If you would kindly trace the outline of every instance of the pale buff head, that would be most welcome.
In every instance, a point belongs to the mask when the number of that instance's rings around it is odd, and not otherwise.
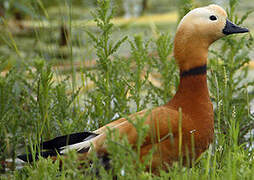
[[[208,52],[208,48],[213,42],[226,35],[236,33],[241,33],[249,31],[245,28],[241,28],[233,24],[227,20],[227,15],[224,9],[217,5],[210,5],[205,7],[197,8],[191,11],[183,17],[178,26],[174,42],[174,55],[181,69],[182,70],[186,70],[206,64],[207,56]]]

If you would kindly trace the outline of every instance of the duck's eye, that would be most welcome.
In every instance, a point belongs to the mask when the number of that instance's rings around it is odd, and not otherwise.
[[[208,18],[213,21],[217,20],[217,17],[213,15],[212,15]]]

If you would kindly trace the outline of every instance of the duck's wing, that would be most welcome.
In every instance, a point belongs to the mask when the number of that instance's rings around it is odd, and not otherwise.
[[[75,133],[62,136],[57,137],[51,140],[43,142],[40,145],[41,149],[46,149],[44,150],[53,149],[60,149],[65,146],[68,145],[70,145],[82,142],[90,139],[96,136],[97,136],[97,134],[90,132],[78,132],[80,133]]]
[[[138,137],[137,131],[133,124],[136,121],[141,118],[145,118],[144,121],[144,125],[149,125],[149,131],[145,139],[144,145],[160,141],[160,139],[166,138],[170,133],[177,135],[176,131],[178,131],[178,123],[179,115],[178,111],[169,108],[165,106],[161,106],[152,110],[146,110],[130,115],[127,119],[123,118],[115,122],[109,124],[93,132],[100,134],[93,138],[88,141],[75,145],[69,146],[70,149],[75,149],[79,150],[83,148],[89,148],[89,153],[92,149],[100,153],[107,152],[107,150],[105,142],[108,130],[109,129],[118,131],[120,137],[127,136],[129,143],[135,145]],[[89,147],[93,146],[93,148]]]
[[[146,145],[167,137],[169,133],[177,134],[175,132],[178,128],[178,123],[179,115],[178,111],[169,108],[164,106],[156,108],[152,110],[144,110],[131,115],[127,118],[122,118],[118,120],[112,122],[98,129],[93,132],[86,132],[76,133],[68,135],[57,137],[51,140],[41,143],[41,152],[37,153],[32,156],[31,152],[17,157],[25,161],[30,161],[38,159],[39,155],[46,158],[63,154],[67,153],[70,150],[75,150],[80,153],[83,153],[86,157],[87,153],[92,149],[98,152],[106,152],[106,146],[105,142],[108,129],[114,130],[118,131],[121,137],[125,135],[127,136],[129,143],[135,145],[137,140],[138,136],[136,129],[133,124],[139,119],[144,118],[144,125],[149,125],[149,131],[145,140],[144,144]]]
[[[97,136],[97,134],[90,132],[77,132],[79,133],[75,133],[57,137],[51,140],[43,142],[39,145],[39,149],[37,150],[35,149],[36,152],[32,153],[33,152],[29,152],[25,154],[19,155],[18,158],[26,162],[31,162],[34,160],[38,160],[39,155],[40,156],[45,158],[50,157],[56,156],[59,154],[64,154],[61,152],[64,147],[83,142],[93,138],[93,137]],[[88,149],[82,149],[82,152],[88,151]]]

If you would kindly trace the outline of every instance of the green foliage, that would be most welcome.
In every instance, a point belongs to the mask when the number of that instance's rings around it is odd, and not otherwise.
[[[178,73],[179,75],[178,69],[174,60],[172,56],[170,56],[172,53],[173,44],[170,36],[169,33],[165,33],[167,34],[161,34],[157,40],[156,41],[156,49],[158,53],[158,58],[153,58],[153,62],[152,63],[153,67],[157,72],[161,74],[161,83],[162,81],[161,87],[157,87],[153,86],[153,88],[156,93],[159,97],[160,98],[154,98],[154,100],[158,100],[162,99],[164,104],[165,103],[167,102],[169,98],[172,98],[179,83],[179,78]],[[169,62],[169,57],[169,55],[171,59]],[[158,102],[155,104],[159,104]]]
[[[178,2],[177,0],[178,14],[178,21],[180,21],[189,11],[193,9],[194,1],[195,0],[179,0]]]
[[[86,30],[97,56],[95,68],[90,70],[86,68],[81,72],[83,79],[82,86],[76,85],[73,89],[68,76],[59,81],[57,73],[53,71],[51,65],[46,62],[43,54],[34,58],[31,64],[22,62],[13,67],[5,76],[0,76],[0,161],[10,158],[15,160],[19,147],[24,146],[36,147],[41,140],[46,140],[55,136],[85,130],[93,130],[107,123],[120,117],[126,117],[131,113],[163,104],[173,96],[179,83],[178,71],[172,56],[172,36],[167,33],[163,33],[156,39],[148,39],[139,34],[130,38],[126,36],[115,42],[112,34],[115,29],[111,21],[114,14],[112,6],[109,0],[99,0],[97,9],[92,14],[97,25],[96,34]],[[22,170],[17,170],[10,172],[0,178],[33,179],[95,179],[101,177],[105,179],[111,179],[115,176],[120,179],[251,179],[254,175],[254,151],[250,147],[253,143],[253,115],[250,111],[250,104],[253,99],[253,82],[248,80],[249,69],[244,65],[250,61],[249,53],[253,48],[253,40],[251,36],[232,36],[224,38],[216,51],[211,51],[212,56],[209,60],[209,86],[214,107],[215,119],[215,142],[197,161],[192,168],[182,167],[180,163],[176,163],[166,171],[160,171],[160,176],[153,175],[150,170],[151,154],[147,155],[143,162],[139,159],[140,147],[147,133],[147,128],[144,124],[144,118],[139,119],[135,122],[130,121],[138,132],[138,139],[135,147],[129,144],[126,137],[120,138],[118,131],[108,131],[107,144],[112,167],[108,172],[102,167],[100,158],[95,154],[90,157],[94,164],[90,166],[89,161],[79,162],[76,153],[70,152],[66,158],[62,157],[54,163],[49,159],[41,159],[33,164],[25,166]],[[237,6],[236,1],[230,1],[229,16],[236,24],[242,24],[251,12],[248,12],[240,18],[234,15]],[[130,57],[120,57],[118,52],[122,46],[127,44],[130,49]],[[94,88],[87,91],[80,91],[86,88],[87,82],[92,82]],[[190,9],[190,1],[186,4],[189,9],[185,9],[183,15]],[[0,66],[1,73],[5,69]],[[0,165],[2,171],[7,170]],[[59,171],[60,159],[62,165]],[[15,163],[11,166],[15,170]],[[156,85],[157,80],[161,85]]]
[[[40,60],[35,61],[35,71],[30,67],[20,65],[11,69],[5,77],[0,76],[0,112],[1,116],[0,127],[1,128],[0,135],[1,147],[0,159],[4,160],[8,157],[15,159],[17,154],[16,149],[17,151],[19,143],[27,142],[27,138],[36,145],[42,138],[48,139],[58,135],[72,132],[74,129],[79,131],[79,125],[82,124],[86,126],[83,121],[71,126],[72,123],[70,122],[72,109],[71,105],[73,101],[71,97],[67,96],[66,87],[66,81],[60,82],[57,86],[53,86],[51,66],[45,64],[45,62]],[[78,121],[82,119],[82,115],[80,112],[81,115],[77,115],[73,121]]]
[[[125,99],[127,91],[125,89],[123,85],[124,83],[122,80],[118,81],[119,76],[121,75],[121,71],[115,71],[115,69],[119,69],[123,63],[121,63],[119,58],[113,61],[112,57],[119,48],[122,43],[127,39],[127,35],[120,40],[114,44],[111,39],[113,24],[109,21],[113,18],[113,13],[110,1],[100,0],[102,1],[98,1],[98,6],[101,8],[97,8],[95,13],[93,13],[94,19],[100,32],[99,35],[96,36],[89,32],[87,32],[94,44],[96,50],[97,60],[96,70],[97,70],[96,74],[93,72],[86,72],[86,76],[89,77],[96,87],[91,93],[88,93],[88,98],[86,101],[88,112],[88,118],[96,121],[92,122],[97,124],[93,127],[97,128],[106,123],[110,122],[115,115],[115,113],[119,111],[119,109],[123,110],[120,103],[118,103],[119,98]],[[117,104],[119,108],[113,108]]]
[[[114,7],[117,9],[116,14],[116,15],[121,16],[125,15],[124,14],[123,4],[124,0],[114,0],[113,3],[114,3]]]
[[[213,95],[216,106],[215,114],[217,123],[216,124],[218,128],[218,133],[223,135],[229,134],[234,139],[229,139],[232,146],[235,143],[242,143],[246,141],[246,135],[252,130],[254,126],[253,121],[254,118],[252,114],[250,114],[250,103],[254,97],[253,96],[253,88],[254,84],[253,81],[247,80],[249,70],[246,64],[250,61],[249,54],[252,48],[253,40],[250,35],[248,39],[247,35],[240,37],[229,36],[224,38],[220,48],[216,51],[211,51],[215,56],[210,60],[211,64],[212,73],[210,77],[211,91]],[[237,16],[234,16],[234,22],[240,25],[249,13],[248,11],[240,20]],[[230,8],[229,17],[233,17],[231,13],[234,13],[235,5],[236,1],[230,1]]]

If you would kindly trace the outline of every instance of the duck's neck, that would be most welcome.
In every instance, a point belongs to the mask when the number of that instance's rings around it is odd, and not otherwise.
[[[180,83],[177,91],[175,95],[172,100],[167,104],[177,109],[180,107],[185,108],[192,108],[194,104],[197,105],[199,104],[210,103],[209,93],[207,85],[206,70],[206,65],[202,65],[194,68],[192,68],[187,71],[180,71]]]
[[[199,110],[202,104],[210,104],[209,92],[208,91],[206,73],[206,67],[208,52],[209,45],[212,44],[206,38],[202,38],[197,34],[190,33],[187,29],[181,26],[178,30],[175,37],[174,44],[174,56],[180,69],[180,83],[177,91],[175,95],[172,100],[168,104],[172,107],[177,108],[182,107],[183,111],[190,111]]]

